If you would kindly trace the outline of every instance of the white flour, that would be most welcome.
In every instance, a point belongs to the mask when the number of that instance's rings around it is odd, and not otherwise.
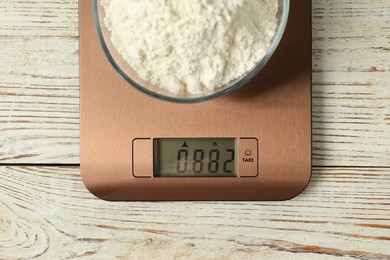
[[[253,68],[264,56],[276,32],[278,0],[101,0],[106,12],[105,23],[111,33],[111,39],[116,49],[143,80],[166,89],[173,93],[187,92],[192,93],[199,93],[224,85],[241,76]]]

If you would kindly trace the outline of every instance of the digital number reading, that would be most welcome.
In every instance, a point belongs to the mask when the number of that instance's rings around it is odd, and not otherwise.
[[[219,138],[215,139],[157,139],[155,142],[156,155],[155,156],[155,177],[233,177],[237,176],[236,169],[236,143],[235,139]]]
[[[181,174],[190,173],[201,174],[205,172],[205,168],[210,173],[218,173],[220,168],[221,163],[223,166],[223,173],[232,173],[232,165],[235,159],[235,150],[231,149],[226,149],[225,151],[228,155],[223,157],[228,159],[223,160],[223,163],[220,162],[220,150],[216,149],[212,149],[208,151],[208,156],[209,157],[205,158],[205,150],[199,149],[194,150],[192,154],[192,159],[189,155],[189,150],[178,150],[177,157],[176,172]],[[188,164],[191,162],[192,166]]]

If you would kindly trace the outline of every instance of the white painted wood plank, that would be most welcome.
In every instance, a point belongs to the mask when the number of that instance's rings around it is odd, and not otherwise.
[[[343,168],[315,169],[311,183],[305,192],[293,200],[281,202],[171,202],[159,203],[137,202],[107,202],[94,198],[83,186],[78,168],[22,167],[0,167],[0,259],[14,259],[35,257],[39,256],[48,259],[66,258],[84,256],[96,259],[111,257],[148,259],[150,258],[177,259],[193,257],[204,259],[279,259],[284,258],[295,259],[390,259],[390,235],[390,169],[347,169]]]
[[[367,0],[353,1],[323,0],[313,0],[313,164],[319,166],[390,166],[390,20],[390,0],[371,1]],[[0,163],[79,163],[78,52],[78,13],[76,0],[34,0],[30,1],[9,0],[0,2],[0,83]]]
[[[352,166],[363,165],[368,166],[377,165],[390,166],[390,20],[390,1],[327,1],[313,1],[313,119],[313,157],[315,165],[348,165]]]
[[[0,143],[0,162],[49,163],[74,163],[79,161],[79,87],[78,28],[78,0],[67,1],[59,0],[37,0],[31,1],[7,0],[0,2]]]

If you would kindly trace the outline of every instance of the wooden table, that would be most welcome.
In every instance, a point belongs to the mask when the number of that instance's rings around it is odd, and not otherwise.
[[[41,257],[45,259],[83,257],[94,259],[113,257],[158,258],[239,259],[330,259],[390,259],[390,0],[368,1],[313,0],[313,178],[306,191],[294,200],[282,202],[171,202],[157,203],[129,202],[113,203],[97,199],[84,188],[79,174],[79,115],[78,0],[1,0],[0,6],[0,259],[11,259]]]

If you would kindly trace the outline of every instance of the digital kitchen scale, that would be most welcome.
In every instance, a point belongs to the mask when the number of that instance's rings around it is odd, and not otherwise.
[[[304,190],[311,177],[311,0],[291,1],[289,20],[283,37],[278,48],[264,69],[245,86],[230,94],[210,101],[190,104],[180,104],[160,100],[142,93],[124,81],[109,62],[101,46],[95,28],[92,9],[92,0],[80,1],[80,36],[81,168],[81,173],[85,186],[97,197],[108,200],[138,200],[142,201],[181,200],[283,200],[292,198]]]

